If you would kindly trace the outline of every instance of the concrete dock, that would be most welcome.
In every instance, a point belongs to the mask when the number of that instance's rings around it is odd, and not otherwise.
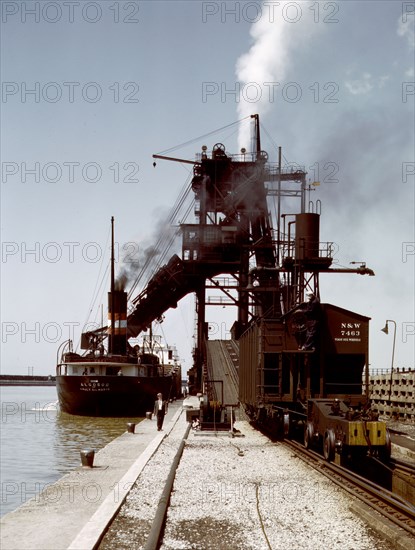
[[[173,427],[182,412],[182,402],[176,402],[171,404],[161,433],[156,430],[156,421],[146,419],[136,425],[134,434],[126,432],[95,454],[94,463],[92,468],[82,466],[66,475],[14,511],[7,514],[0,520],[0,549],[5,550],[58,550],[72,548],[85,549],[94,547],[111,520],[116,514],[126,496],[144,467]]]

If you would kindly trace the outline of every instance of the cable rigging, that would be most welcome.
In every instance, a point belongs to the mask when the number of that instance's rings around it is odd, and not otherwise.
[[[239,120],[212,131],[205,134],[192,139],[170,148],[156,154],[163,155],[175,151],[185,146],[190,145],[200,140],[210,136],[218,133],[226,129],[239,124],[245,120],[251,118],[249,114],[249,116],[243,118]]]

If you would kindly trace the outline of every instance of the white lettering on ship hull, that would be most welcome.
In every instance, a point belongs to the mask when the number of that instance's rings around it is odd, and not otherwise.
[[[80,391],[97,392],[110,391],[110,387],[109,383],[95,383],[81,382],[80,387]]]

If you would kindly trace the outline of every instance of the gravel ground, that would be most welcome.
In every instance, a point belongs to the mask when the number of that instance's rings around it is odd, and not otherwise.
[[[382,540],[355,515],[349,509],[353,501],[348,495],[317,472],[310,469],[283,446],[271,442],[244,421],[235,425],[246,437],[212,436],[190,433],[177,473],[167,517],[162,550],[226,550],[298,549],[387,550],[393,547]],[[186,426],[183,414],[176,426],[147,465],[100,545],[100,550],[118,550],[143,548],[173,459],[184,433]]]
[[[184,549],[285,549],[290,548],[316,550],[322,548],[385,549],[389,547],[365,526],[349,509],[352,500],[325,478],[309,468],[284,447],[271,442],[247,423],[237,425],[246,438],[190,436],[177,473],[165,530],[163,550]]]

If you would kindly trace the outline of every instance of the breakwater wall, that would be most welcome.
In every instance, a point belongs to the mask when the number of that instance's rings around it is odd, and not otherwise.
[[[51,376],[41,376],[19,375],[0,375],[0,386],[56,386],[56,378]]]

